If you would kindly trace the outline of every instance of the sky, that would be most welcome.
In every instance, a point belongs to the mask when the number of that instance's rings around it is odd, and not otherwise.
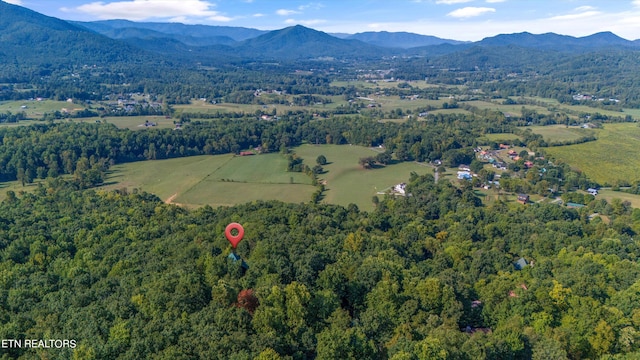
[[[178,22],[188,24],[197,24],[246,27],[264,30],[273,30],[295,25],[301,25],[329,33],[354,33],[370,31],[409,32],[455,40],[476,41],[486,37],[527,31],[536,34],[551,32],[579,37],[607,30],[629,40],[640,39],[640,0],[434,0],[313,0],[309,1],[287,0],[105,0],[101,1],[83,0],[3,0],[47,15],[67,20],[89,21],[111,19],[123,19],[148,22]]]

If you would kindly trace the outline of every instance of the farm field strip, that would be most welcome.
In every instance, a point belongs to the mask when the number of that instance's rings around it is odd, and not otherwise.
[[[310,178],[306,174],[286,171],[287,160],[280,154],[273,153],[252,156],[208,155],[162,160],[155,160],[115,165],[111,171],[103,189],[136,188],[156,194],[162,199],[192,207],[208,204],[214,206],[223,206],[260,200],[279,200],[287,202],[308,202],[316,188],[312,186]],[[398,183],[407,181],[412,171],[421,174],[433,172],[431,167],[409,162],[400,163],[374,169],[362,169],[358,163],[359,157],[374,156],[379,152],[364,147],[344,145],[304,145],[292,150],[299,156],[303,158],[306,165],[313,167],[318,156],[324,155],[329,163],[323,167],[325,172],[319,175],[319,179],[327,182],[323,202],[344,205],[353,203],[363,210],[373,210],[372,196]]]
[[[556,159],[569,164],[573,167],[585,172],[588,177],[601,184],[607,183],[611,184],[619,180],[631,182],[640,179],[640,158],[636,155],[640,145],[640,127],[635,123],[621,123],[619,124],[605,124],[603,129],[594,129],[597,140],[581,144],[546,148],[544,151]]]
[[[589,129],[585,129],[578,127],[574,126],[568,127],[565,125],[549,125],[547,126],[531,126],[530,128],[534,133],[542,135],[545,141],[549,142],[553,142],[572,141],[581,138],[585,136],[596,135],[595,130]]]

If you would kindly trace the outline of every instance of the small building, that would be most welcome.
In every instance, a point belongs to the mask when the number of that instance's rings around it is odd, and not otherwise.
[[[406,195],[406,183],[401,183],[399,184],[398,184],[393,187],[393,191],[401,195]]]
[[[457,179],[462,180],[471,180],[472,176],[469,171],[458,171],[457,174]]]
[[[587,191],[589,194],[594,196],[598,195],[598,190],[594,188],[588,188]]]
[[[526,266],[527,268],[528,264],[527,260],[522,257],[521,258],[517,260],[514,264],[515,269],[518,270],[523,270]]]
[[[525,194],[518,194],[517,199],[518,202],[522,204],[527,204],[529,201],[530,200],[529,195]]]
[[[243,156],[248,156],[255,155],[255,153],[251,151],[243,151],[238,155]]]
[[[240,256],[233,252],[229,254],[228,257],[230,259],[234,262],[236,262],[240,261],[241,263],[241,267],[247,270],[249,267]]]
[[[580,204],[571,202],[568,202],[566,205],[568,208],[577,209],[585,207],[585,205],[584,204]]]

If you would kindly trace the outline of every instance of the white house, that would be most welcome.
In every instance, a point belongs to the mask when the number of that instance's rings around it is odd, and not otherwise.
[[[401,195],[406,195],[406,183],[401,183],[399,184],[398,184],[393,187],[393,191]]]

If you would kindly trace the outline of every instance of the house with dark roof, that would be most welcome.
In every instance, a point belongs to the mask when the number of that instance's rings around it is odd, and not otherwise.
[[[527,260],[522,257],[521,258],[517,260],[514,264],[515,269],[517,270],[521,270],[528,266],[528,264]]]
[[[530,200],[529,195],[525,194],[518,194],[517,199],[518,202],[522,204],[527,204],[529,201]]]

